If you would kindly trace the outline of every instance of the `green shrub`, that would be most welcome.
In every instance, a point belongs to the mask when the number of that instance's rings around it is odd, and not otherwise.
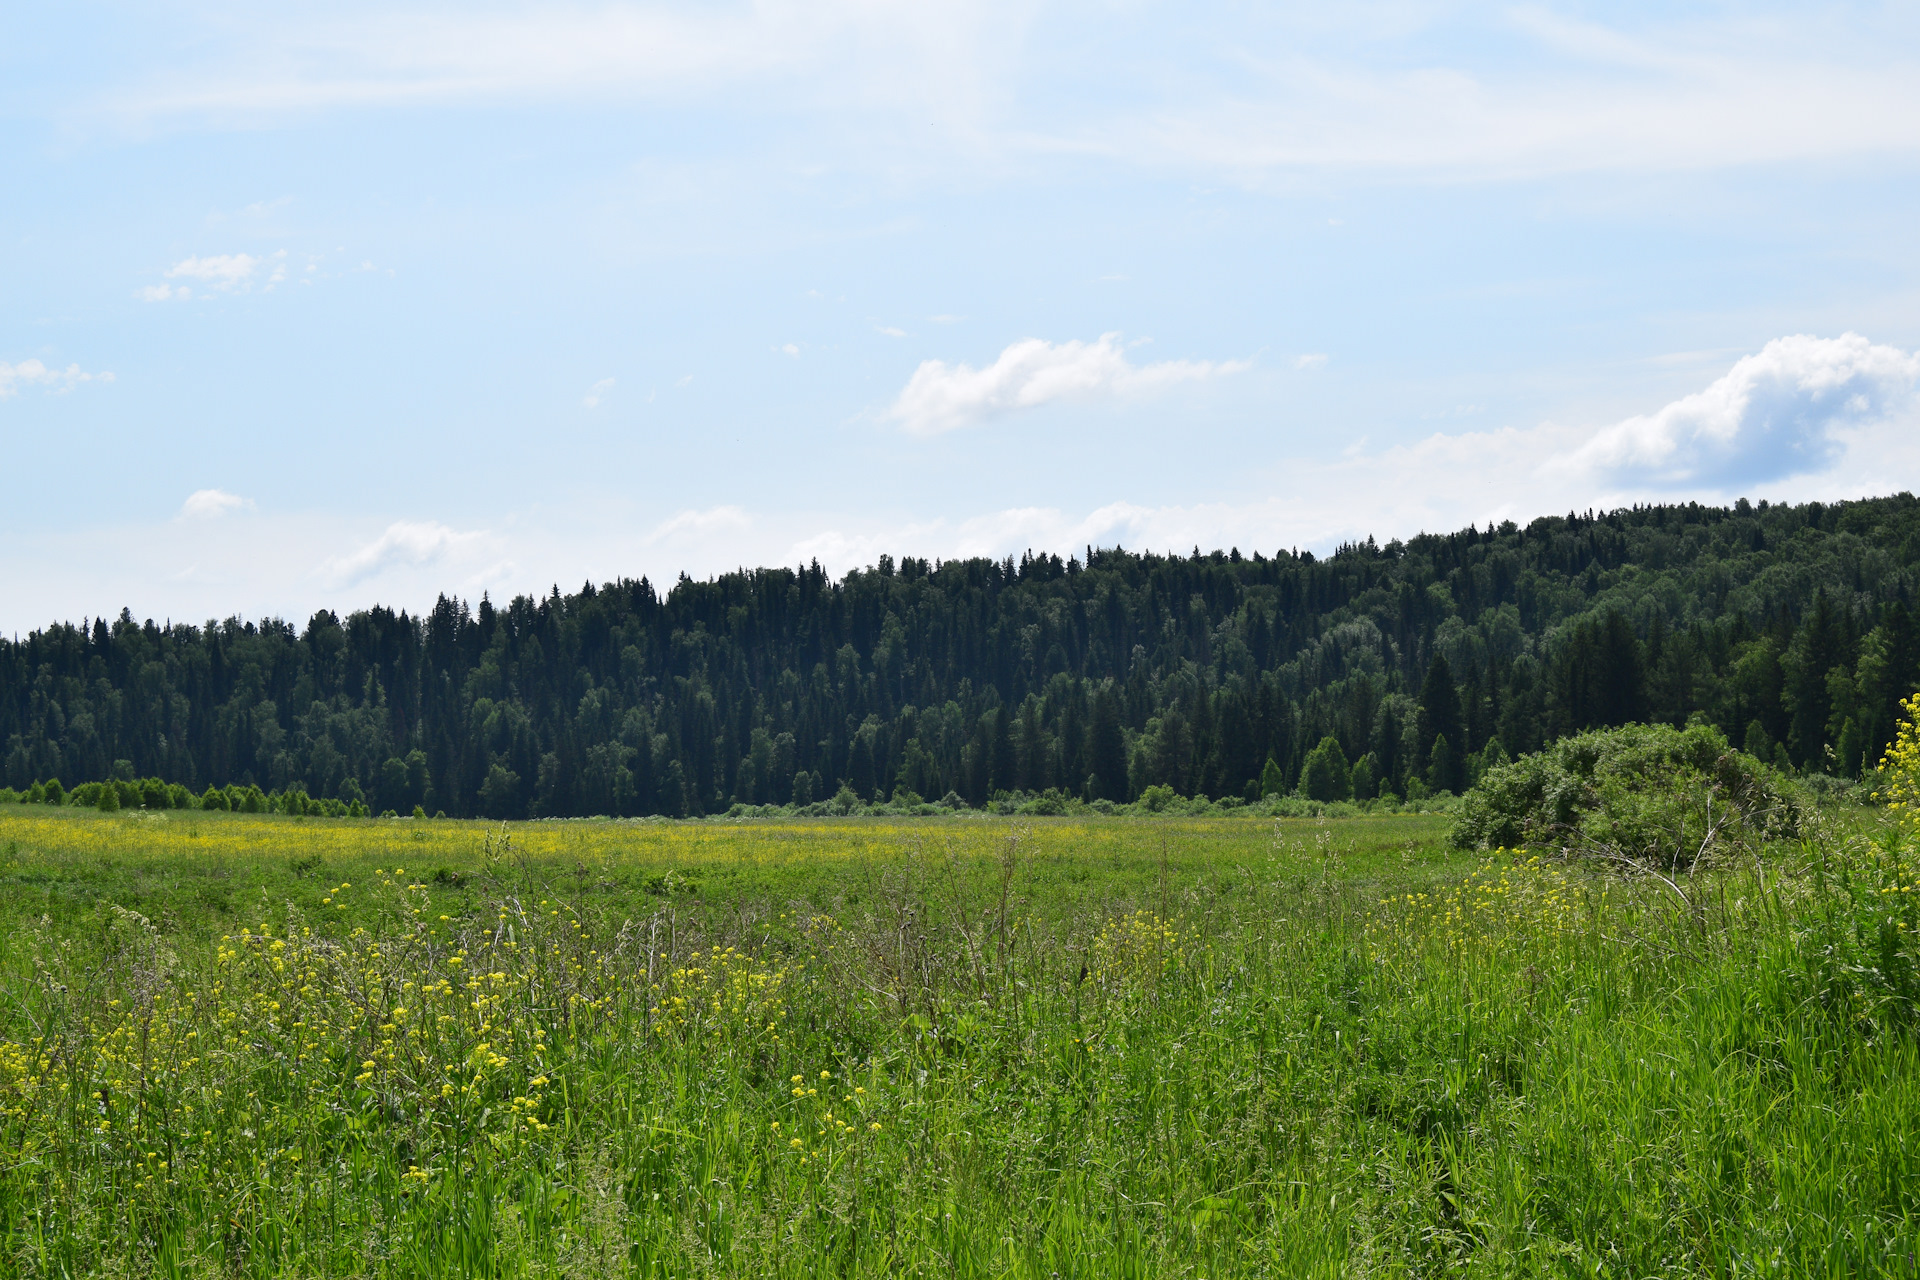
[[[1701,724],[1678,730],[1666,726],[1630,725],[1568,737],[1537,753],[1491,769],[1465,798],[1452,834],[1456,847],[1553,847],[1637,865],[1684,871],[1715,851],[1746,840],[1796,837],[1807,818],[1807,805],[1795,786],[1766,765],[1731,746],[1717,730]]]
[[[1048,788],[1042,793],[1023,804],[1018,811],[1023,815],[1044,816],[1059,816],[1067,814],[1070,810],[1070,806],[1066,798],[1055,788]]]
[[[1172,787],[1164,784],[1155,784],[1145,788],[1136,803],[1137,807],[1149,813],[1160,813],[1180,799]]]

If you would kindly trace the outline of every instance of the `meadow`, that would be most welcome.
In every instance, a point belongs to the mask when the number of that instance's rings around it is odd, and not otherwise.
[[[17,1276],[780,1276],[1913,1275],[1920,1227],[1920,1082],[1912,1016],[1920,878],[1899,828],[1876,809],[1831,810],[1815,837],[1666,886],[1524,855],[1451,850],[1444,818],[1149,818],[479,823],[6,807],[0,807],[0,1268]]]

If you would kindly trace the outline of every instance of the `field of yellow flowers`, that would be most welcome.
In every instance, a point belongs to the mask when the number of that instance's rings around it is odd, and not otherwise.
[[[1682,893],[1520,853],[1451,853],[1438,819],[645,822],[460,823],[0,808],[0,1273],[24,1276],[1006,1276],[1915,1274],[1920,1125],[1910,977],[1917,880],[1898,813],[1838,814],[1821,840],[1701,876]]]

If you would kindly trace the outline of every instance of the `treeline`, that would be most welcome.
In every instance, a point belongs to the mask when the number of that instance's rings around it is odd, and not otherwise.
[[[69,805],[111,812],[122,809],[230,811],[248,813],[281,813],[296,816],[373,817],[355,786],[348,789],[355,793],[344,797],[312,797],[299,787],[283,792],[264,792],[256,785],[209,786],[198,796],[185,785],[156,778],[137,779],[125,776],[107,780],[82,783],[69,790],[56,778],[20,790],[0,786],[0,803]],[[416,809],[412,817],[425,817],[424,811]]]
[[[938,563],[887,558],[834,582],[817,565],[680,580],[662,595],[645,578],[476,606],[446,597],[420,618],[379,607],[341,617],[161,626],[130,617],[54,627],[0,645],[0,728],[5,786],[27,791],[37,780],[152,777],[196,791],[238,785],[387,809],[498,817],[715,813],[736,804],[809,804],[846,789],[864,801],[945,798],[978,806],[1007,793],[1128,802],[1145,793],[1244,797],[1297,792],[1321,799],[1462,791],[1486,765],[1575,731],[1635,721],[1707,721],[1755,754],[1791,769],[1856,775],[1891,738],[1898,699],[1920,682],[1914,595],[1920,576],[1920,502],[1903,495],[1841,504],[1637,507],[1310,553],[1154,555],[1112,550]]]

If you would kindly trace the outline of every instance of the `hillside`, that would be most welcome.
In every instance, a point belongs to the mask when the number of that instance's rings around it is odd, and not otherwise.
[[[52,627],[0,645],[0,729],[6,786],[140,775],[198,787],[239,783],[460,815],[694,814],[819,798],[845,784],[864,798],[898,792],[983,802],[999,791],[1061,791],[1125,801],[1150,784],[1217,797],[1296,788],[1309,755],[1339,754],[1340,769],[1315,771],[1310,788],[1351,788],[1357,796],[1462,789],[1486,763],[1582,728],[1702,715],[1751,751],[1789,766],[1852,774],[1890,738],[1897,699],[1919,684],[1920,503],[1905,495],[1833,505],[1634,508],[1311,553],[1144,555],[1118,550],[939,563],[890,559],[834,582],[818,567],[743,571],[658,591],[646,578],[475,606],[444,596],[424,617],[377,607],[345,616],[161,626],[131,618]]]

